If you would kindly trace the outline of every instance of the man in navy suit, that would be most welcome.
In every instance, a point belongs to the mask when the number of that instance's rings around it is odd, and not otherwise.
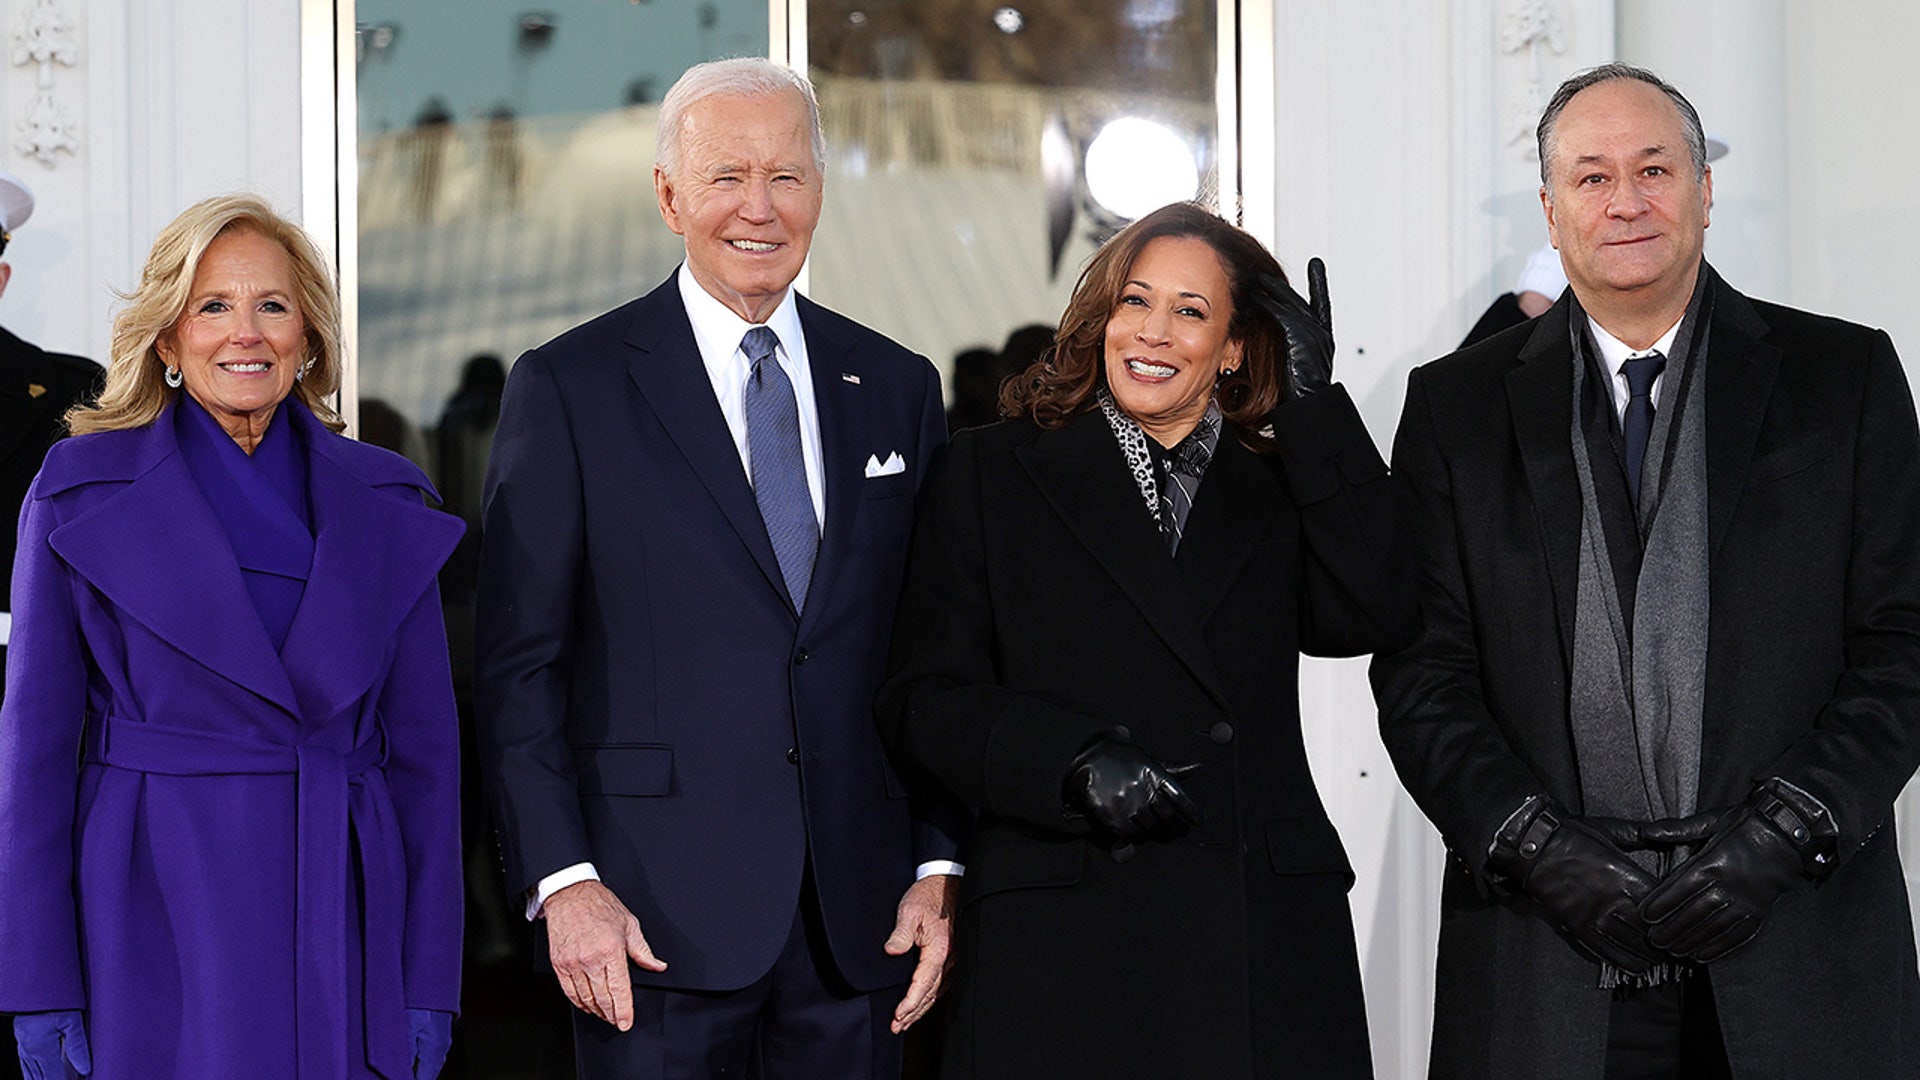
[[[523,355],[509,375],[485,491],[475,673],[481,747],[510,881],[542,922],[560,987],[573,1002],[580,1077],[892,1078],[900,1072],[899,1034],[933,1004],[945,969],[963,816],[910,796],[884,755],[872,718],[919,488],[945,433],[937,373],[925,359],[793,292],[822,208],[824,148],[814,91],[804,78],[764,60],[740,58],[691,68],[662,101],[654,181],[662,217],[686,242],[686,262],[656,290]]]

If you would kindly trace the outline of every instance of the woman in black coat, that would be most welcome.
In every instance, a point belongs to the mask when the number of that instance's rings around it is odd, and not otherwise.
[[[1401,645],[1417,630],[1416,567],[1404,533],[1400,495],[1343,388],[1329,383],[1333,344],[1320,272],[1309,309],[1259,242],[1195,204],[1175,204],[1135,222],[1094,255],[1061,322],[1054,351],[1005,388],[1006,423],[958,434],[923,507],[879,711],[896,760],[934,778],[979,811],[956,943],[956,1001],[943,1074],[980,1080],[1112,1076],[1203,1078],[1371,1076],[1367,1031],[1347,892],[1353,873],[1312,783],[1298,718],[1297,655],[1350,655]]]

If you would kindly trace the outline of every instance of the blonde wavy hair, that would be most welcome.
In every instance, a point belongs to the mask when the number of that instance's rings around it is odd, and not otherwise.
[[[148,257],[137,288],[120,296],[127,306],[115,317],[105,387],[95,406],[77,406],[66,415],[73,435],[142,427],[155,421],[182,391],[167,386],[157,344],[172,332],[185,311],[200,263],[212,241],[229,231],[251,230],[279,244],[291,261],[296,304],[304,323],[307,345],[304,369],[290,392],[330,429],[340,432],[345,426],[327,400],[338,390],[342,372],[340,309],[336,286],[319,248],[301,228],[276,213],[265,201],[250,195],[232,194],[208,198],[187,209],[160,232]]]

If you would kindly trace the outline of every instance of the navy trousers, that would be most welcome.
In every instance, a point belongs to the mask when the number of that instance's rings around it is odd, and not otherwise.
[[[900,1080],[902,1061],[901,1041],[888,1027],[904,986],[865,995],[848,989],[831,962],[812,879],[809,873],[788,940],[772,969],[749,986],[735,991],[709,992],[634,987],[635,1024],[627,1033],[576,1009],[573,1013],[577,1067],[580,1080]]]

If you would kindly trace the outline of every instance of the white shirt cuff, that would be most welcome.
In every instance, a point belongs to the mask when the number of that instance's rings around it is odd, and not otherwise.
[[[581,862],[564,868],[541,879],[536,885],[528,899],[525,915],[528,920],[532,921],[541,917],[546,900],[561,889],[585,881],[599,881],[600,877],[592,862]]]
[[[921,880],[929,876],[938,875],[964,876],[965,866],[958,862],[950,860],[930,860],[919,865],[916,870],[916,881]]]
[[[10,631],[11,617],[10,612],[0,611],[0,647],[7,646],[10,636]]]

